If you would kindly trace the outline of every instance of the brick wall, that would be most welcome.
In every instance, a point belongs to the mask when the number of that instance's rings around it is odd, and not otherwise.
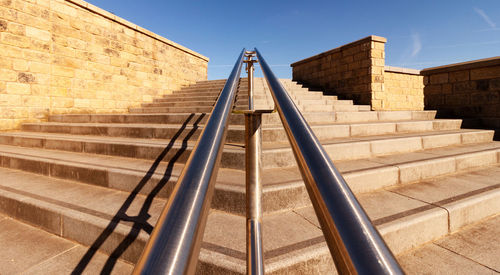
[[[443,117],[449,117],[470,118],[479,120],[486,126],[500,128],[500,57],[491,58],[478,60],[425,69],[420,72],[424,75],[425,89],[424,87],[425,101],[425,109],[438,109],[438,116]]]
[[[386,110],[424,110],[424,91],[423,93],[424,86],[423,77],[418,70],[386,66],[384,74],[384,91],[379,96],[381,103],[381,109]]]
[[[374,109],[381,109],[381,101],[378,97],[383,90],[385,53],[384,50],[386,39],[382,37],[374,36],[370,36],[359,40],[311,57],[291,64],[293,71],[293,79],[302,83],[310,87],[321,89],[326,92],[331,92],[339,95],[347,99],[352,99],[358,104],[371,104]]]
[[[0,0],[0,130],[17,128],[21,122],[42,120],[50,114],[90,112],[94,113],[115,112],[126,112],[128,108],[151,100],[155,97],[168,93],[184,85],[206,79],[208,58],[146,30],[83,1],[77,0]]]

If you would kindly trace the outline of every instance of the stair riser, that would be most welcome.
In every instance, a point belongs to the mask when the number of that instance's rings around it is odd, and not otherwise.
[[[14,218],[39,227],[56,235],[90,246],[95,241],[95,237],[102,233],[108,223],[105,219],[95,217],[89,214],[74,216],[71,210],[59,210],[55,204],[41,202],[35,199],[27,200],[23,197],[3,190],[0,194],[0,212]],[[393,253],[397,254],[449,233],[450,223],[455,221],[453,214],[450,218],[445,210],[436,207],[413,215],[414,217],[406,217],[378,225],[378,229]],[[452,214],[461,213],[478,213],[479,209],[484,210],[483,215],[478,216],[474,215],[469,217],[466,221],[461,223],[460,227],[474,223],[490,215],[500,212],[500,208],[497,202],[500,198],[499,190],[493,190],[488,194],[488,201],[469,200],[469,202],[457,204],[451,203],[441,206],[453,210]],[[325,260],[317,261],[324,257],[328,258],[329,253],[324,242],[316,243],[326,249],[320,249],[313,259],[296,258],[291,255],[288,259],[297,261],[294,269],[309,273],[319,270],[333,270],[332,262]],[[147,236],[139,233],[139,236],[120,257],[134,263],[138,260],[147,240]],[[129,231],[123,226],[118,226],[110,235],[107,241],[100,247],[100,251],[110,254]],[[204,254],[211,253],[210,248],[203,247],[200,257],[202,261],[197,272],[201,274],[210,274],[213,270],[228,271],[220,263],[210,261]],[[287,274],[291,271],[289,266],[272,269],[272,274]],[[244,270],[228,270],[232,272],[243,274]],[[272,256],[265,259],[267,264],[273,261]],[[229,257],[231,261],[239,262],[237,259]],[[313,244],[309,244],[305,248],[316,246]],[[416,236],[410,239],[406,236]]]
[[[320,139],[325,139],[339,137],[379,135],[396,133],[401,132],[423,132],[435,130],[454,130],[460,128],[461,120],[444,120],[442,121],[410,121],[394,123],[385,123],[342,125],[314,126],[312,127],[316,135]],[[97,115],[55,116],[48,117],[50,122],[76,123],[146,123],[169,124],[180,124],[188,122],[187,125],[191,125],[196,122],[202,125],[206,122],[208,116],[195,115],[191,116],[170,114],[171,115],[131,116],[124,115],[116,116]],[[72,130],[68,126],[60,127],[55,127],[39,125],[25,124],[22,129],[26,130],[40,132],[69,133],[82,133],[86,131]],[[263,129],[263,142],[280,141],[286,141],[287,138],[283,129]],[[242,142],[243,138],[240,130],[229,129],[228,138],[228,142]],[[279,118],[275,116],[264,115],[264,120],[265,124],[280,124]],[[235,114],[231,116],[231,124],[236,125],[243,125],[243,116]],[[108,130],[95,131],[87,130],[94,135],[102,133],[111,134]],[[141,135],[136,134],[135,137],[151,137],[151,134]],[[159,138],[169,138],[172,136],[162,136],[153,134],[152,135]],[[134,133],[137,133],[141,130],[138,130]]]
[[[130,138],[159,139],[170,139],[175,137],[177,141],[181,141],[187,138],[190,140],[195,142],[201,132],[201,128],[189,126],[182,130],[174,128],[137,127],[110,127],[102,126],[104,127],[84,126],[61,126],[37,124],[38,125],[24,125],[23,130],[34,132],[61,133],[67,134],[101,136],[124,137]],[[3,140],[4,137],[0,136],[0,140],[3,142],[7,142],[7,140]]]
[[[142,115],[140,113],[131,115],[55,115],[49,117],[49,121],[56,122],[79,122],[83,123],[87,122],[104,123],[166,123],[181,124],[189,118],[193,112],[191,108],[188,113],[162,114],[155,114],[153,110],[149,110],[150,113]],[[356,117],[359,113],[346,112],[346,113],[337,113],[337,123],[355,123],[373,121],[380,121],[376,113],[367,112],[369,120],[363,120],[363,117]],[[303,115],[309,123],[331,123],[333,118],[335,117],[335,113],[331,113],[303,113]],[[281,125],[281,122],[277,114],[263,115],[263,123],[269,125]],[[237,125],[244,125],[244,118],[240,115],[233,115],[231,118],[230,124]],[[419,114],[412,117],[413,120],[429,120],[433,118],[433,113],[427,113],[425,114]],[[396,120],[395,118],[391,120],[391,116],[382,116],[383,120],[388,121]],[[195,114],[192,120],[193,122],[199,115],[199,114]],[[208,113],[204,115],[208,118]],[[341,114],[342,118],[338,117]]]
[[[434,119],[435,115],[435,111],[410,111],[406,112],[401,112],[337,112],[335,116],[335,121],[341,123],[361,122],[384,121],[411,120],[430,120]]]
[[[35,124],[24,124],[23,130],[35,132],[41,132],[100,136],[116,136],[116,137],[168,139],[175,137],[177,141],[185,140],[188,135],[190,141],[195,141],[200,135],[202,128],[193,129],[190,125],[179,133],[180,129],[172,128],[136,127],[107,127],[79,126]],[[4,136],[0,136],[0,144],[63,150],[70,147],[69,151],[79,151],[83,152],[85,147],[85,142],[80,142],[63,139],[52,139],[28,137]],[[343,137],[348,137],[352,134],[358,133],[356,130],[358,125],[331,125],[327,126],[313,126],[313,131],[320,140]],[[287,137],[285,131],[281,129],[269,129],[263,128],[263,142],[287,142]],[[235,143],[244,143],[244,129],[228,129],[228,133],[226,138],[226,142]],[[404,125],[404,122],[387,124],[388,127],[381,127],[373,124],[374,128],[378,130],[386,130],[384,134],[393,133],[397,133],[398,125]],[[435,142],[434,147],[440,147],[445,145],[454,139],[445,137],[446,138],[437,138],[437,146]],[[425,137],[423,140],[423,146],[428,147],[433,147],[432,137]],[[131,154],[127,151],[123,151],[121,156],[132,156],[137,151],[132,150]],[[486,133],[485,137],[481,136],[478,141],[483,142],[490,137]],[[109,149],[104,152],[115,152],[114,156],[122,151],[119,150]],[[140,155],[143,157],[150,159],[157,157],[154,153],[148,156]],[[421,122],[431,126],[427,131],[432,131],[432,122]],[[382,134],[381,132],[370,132],[364,131],[365,134]],[[369,125],[363,125],[363,129],[367,129]],[[89,142],[89,144],[99,144],[95,142]],[[407,124],[417,124],[412,121]],[[109,146],[103,144],[99,146]],[[79,145],[70,145],[75,143]],[[99,153],[95,151],[93,153]]]
[[[201,106],[209,106],[213,108],[214,104],[215,105],[216,101],[210,101],[206,100],[208,101],[179,101],[181,102],[174,101],[168,102],[148,103],[142,104],[142,107],[180,107]],[[244,99],[236,99],[236,105],[246,105],[248,104],[248,100]],[[261,102],[261,100],[257,99],[256,102]]]
[[[135,108],[129,109],[130,113],[209,113],[212,111],[213,107],[211,106],[207,107],[199,106],[194,106],[190,107],[162,107],[140,108]]]
[[[96,237],[100,235],[105,229],[109,221],[87,214],[78,216],[74,216],[74,211],[64,209],[62,213],[57,206],[49,203],[39,203],[34,199],[26,201],[13,200],[6,196],[0,195],[0,212],[18,220],[31,224],[56,235],[82,244],[90,247],[94,242]],[[115,229],[98,250],[109,255],[115,250],[116,244],[121,242],[129,232],[129,227],[118,226],[119,230]],[[142,233],[123,253],[120,258],[135,263],[138,259],[147,241],[147,237]]]
[[[329,144],[322,145],[333,161],[339,161],[361,159],[387,155],[392,154],[414,152],[427,149],[464,144],[488,142],[492,140],[493,132],[487,131],[482,132],[477,132],[457,134],[445,134],[433,136],[413,137],[409,137],[390,139]],[[264,168],[280,168],[297,166],[291,149],[286,149],[272,150],[265,150],[262,155]],[[240,156],[236,162],[226,167],[244,169],[244,166],[232,167],[243,158]]]
[[[49,122],[76,123],[125,123],[134,124],[142,123],[150,124],[148,123],[157,124],[182,124],[191,125],[194,123],[204,124],[209,116],[209,114],[202,114],[154,114],[140,115],[142,114],[134,115],[73,115],[49,116]],[[236,114],[230,117],[237,117]],[[239,123],[243,125],[243,122]]]
[[[500,151],[499,149],[476,153],[469,153],[458,156],[447,157],[435,160],[424,160],[398,166],[388,165],[380,168],[362,169],[358,171],[342,172],[344,178],[354,193],[364,193],[402,184],[408,184],[430,179],[437,177],[457,173],[469,169],[477,169],[486,166],[500,163]],[[264,213],[271,213],[277,211],[283,211],[289,209],[294,209],[311,205],[307,191],[303,182],[299,181],[283,184],[278,188],[264,188],[263,193],[263,209]],[[213,199],[213,207],[217,209],[244,216],[246,212],[245,207],[241,202],[245,200],[245,191],[243,185],[240,189],[230,188],[219,185]]]

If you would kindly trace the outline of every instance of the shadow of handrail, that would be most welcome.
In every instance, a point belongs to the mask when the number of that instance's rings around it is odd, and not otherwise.
[[[105,228],[89,248],[85,254],[73,270],[71,274],[82,274],[98,250],[111,235],[121,221],[133,222],[131,230],[110,255],[101,271],[101,274],[110,274],[114,267],[118,259],[125,251],[137,238],[142,229],[150,235],[154,227],[146,221],[151,217],[148,213],[155,197],[168,182],[171,177],[173,168],[175,164],[186,150],[188,141],[194,134],[198,128],[198,125],[206,115],[205,113],[201,114],[199,118],[193,123],[193,127],[182,140],[182,144],[175,154],[169,161],[163,176],[155,186],[148,194],[144,202],[138,215],[132,217],[125,214],[140,192],[155,173],[162,161],[173,147],[176,141],[184,131],[189,123],[195,117],[194,113],[189,116],[176,133],[170,140],[169,144],[164,149],[155,160],[143,178],[138,183]]]

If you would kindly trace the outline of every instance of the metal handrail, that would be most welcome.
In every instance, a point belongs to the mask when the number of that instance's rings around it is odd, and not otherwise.
[[[233,108],[241,71],[245,49],[243,49],[236,62],[231,73],[193,150],[185,166],[165,207],[162,212],[147,244],[139,260],[134,269],[133,274],[195,274],[198,257],[212,197],[217,173],[219,166],[228,126],[229,116]]]
[[[269,66],[257,49],[255,49],[257,58],[267,82],[293,151],[321,227],[339,274],[404,274],[398,263],[360,204],[318,140],[293,101],[271,70]]]

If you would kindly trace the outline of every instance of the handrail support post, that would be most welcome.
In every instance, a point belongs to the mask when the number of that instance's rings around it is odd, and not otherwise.
[[[247,274],[258,275],[264,275],[262,236],[262,206],[261,202],[262,194],[261,171],[261,148],[262,132],[261,130],[262,112],[255,112],[253,99],[254,85],[254,63],[257,62],[254,58],[256,55],[254,51],[246,51],[245,56],[246,69],[248,76],[248,103],[249,111],[245,113],[245,155],[246,177],[246,213],[247,221],[246,225],[247,241]]]
[[[258,61],[254,59],[255,55],[255,51],[246,51],[245,54],[246,60],[243,61],[247,64],[246,69],[248,77],[248,104],[249,110],[254,110],[254,104],[253,100],[254,100],[253,94],[254,86],[254,68],[255,70],[254,64]]]
[[[246,222],[247,242],[247,274],[258,275],[264,274],[262,234],[262,206],[261,202],[262,194],[261,169],[261,143],[262,133],[261,128],[262,114],[258,112],[245,113],[245,130],[246,134],[245,141],[245,150],[246,156],[245,160],[246,172],[246,214],[247,218]]]

